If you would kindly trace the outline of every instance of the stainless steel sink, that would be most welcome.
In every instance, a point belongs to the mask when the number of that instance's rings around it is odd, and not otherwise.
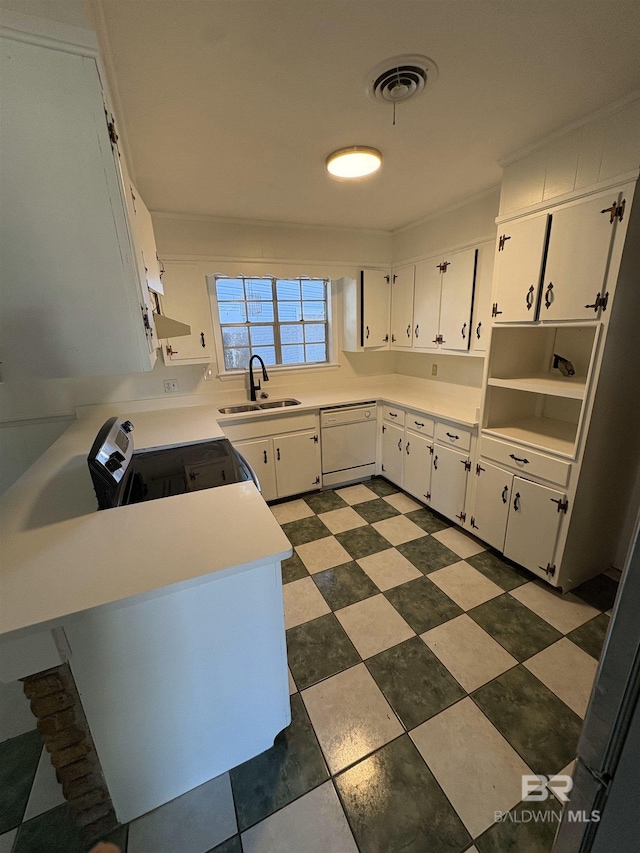
[[[298,405],[300,405],[301,401],[294,399],[290,398],[290,399],[279,400],[275,401],[271,401],[259,404],[259,408],[262,409],[280,408]]]
[[[241,404],[243,405],[230,406],[219,408],[219,412],[223,414],[231,414],[244,412],[251,411],[259,411],[259,406],[252,404]]]

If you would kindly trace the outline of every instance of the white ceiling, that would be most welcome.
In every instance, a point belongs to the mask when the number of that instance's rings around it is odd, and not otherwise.
[[[99,0],[121,118],[139,191],[151,210],[323,225],[393,230],[500,183],[498,159],[624,96],[640,85],[640,10],[636,0],[308,0]],[[373,102],[364,94],[368,71],[383,60],[404,53],[424,53],[438,63],[439,80],[414,101],[398,107],[396,126],[392,126],[392,109]],[[359,143],[380,148],[385,158],[380,174],[348,184],[328,178],[324,160],[333,149]]]

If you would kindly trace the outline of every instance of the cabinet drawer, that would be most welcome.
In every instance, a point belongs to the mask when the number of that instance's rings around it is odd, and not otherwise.
[[[471,433],[468,429],[463,428],[458,425],[438,422],[435,427],[435,436],[436,440],[445,445],[454,446],[462,450],[470,450],[471,442]]]
[[[568,482],[571,468],[571,464],[539,453],[521,446],[514,445],[491,438],[482,437],[480,448],[480,455],[523,473],[544,479],[562,486],[566,486]]]
[[[383,404],[381,407],[384,420],[400,425],[404,425],[405,421],[405,411],[399,408]]]
[[[406,413],[406,417],[405,424],[407,428],[419,433],[430,436],[433,436],[435,423],[433,419],[426,416],[420,412],[408,410]]]
[[[245,439],[263,437],[273,435],[278,435],[305,429],[318,429],[318,416],[316,412],[310,412],[293,415],[286,415],[279,418],[259,416],[254,419],[244,419],[240,422],[231,423],[223,421],[218,422],[224,433],[232,442]]]

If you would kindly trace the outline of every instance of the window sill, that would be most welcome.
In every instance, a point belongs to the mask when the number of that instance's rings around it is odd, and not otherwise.
[[[330,363],[312,364],[305,364],[289,366],[283,365],[267,365],[268,374],[295,373],[300,371],[311,372],[330,370],[336,370],[340,368],[340,363],[328,362]],[[247,375],[248,369],[237,369],[237,370],[221,372],[216,374],[216,377],[222,381],[229,381],[235,379],[242,378]]]

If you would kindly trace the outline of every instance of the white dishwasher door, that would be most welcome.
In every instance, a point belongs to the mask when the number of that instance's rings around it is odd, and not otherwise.
[[[322,441],[322,460],[323,482],[327,480],[325,476],[341,471],[345,477],[357,478],[367,474],[370,470],[362,471],[363,467],[375,467],[376,451],[376,409],[374,405],[340,409],[326,410],[321,413]],[[349,474],[349,469],[360,469]]]

